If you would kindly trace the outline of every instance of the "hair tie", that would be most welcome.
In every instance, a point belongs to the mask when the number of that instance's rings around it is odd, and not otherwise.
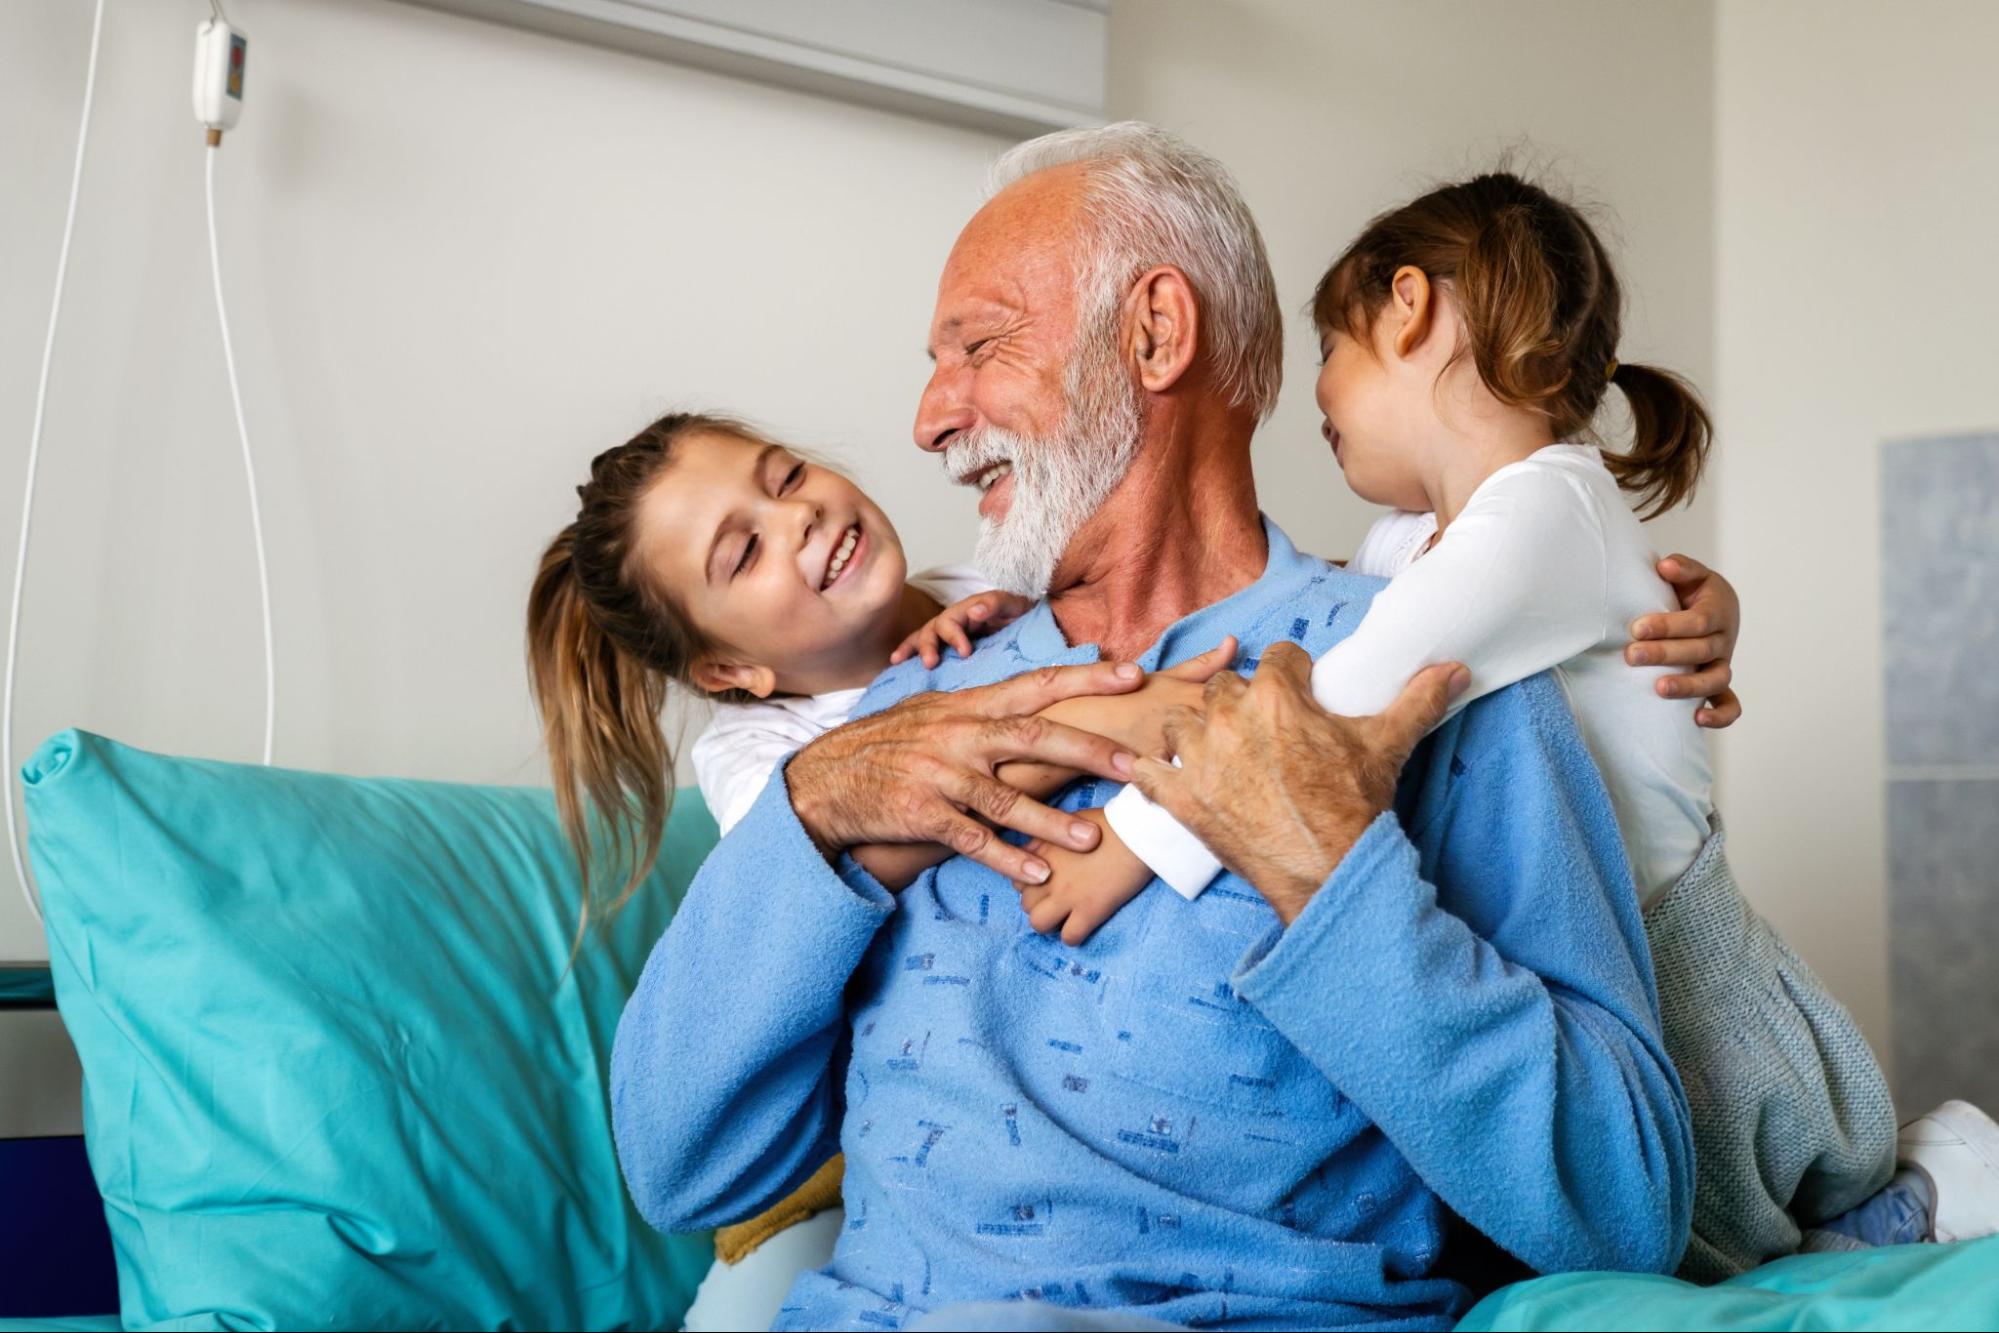
[[[1605,374],[1606,381],[1613,380],[1620,366],[1619,361],[1614,358],[1608,362]]]

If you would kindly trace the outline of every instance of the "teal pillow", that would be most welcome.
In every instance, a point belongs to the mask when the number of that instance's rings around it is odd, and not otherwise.
[[[1894,1330],[1918,1328],[1987,1329],[1999,1327],[1999,1237],[1950,1245],[1912,1245],[1836,1253],[1803,1254],[1779,1260],[1713,1286],[1701,1287],[1664,1276],[1605,1273],[1573,1273],[1540,1278],[1501,1289],[1475,1306],[1458,1326],[1461,1333],[1495,1330],[1636,1330],[1694,1328],[1745,1333],[1756,1330]]]
[[[77,730],[50,739],[23,770],[31,852],[45,905],[56,997],[84,1068],[86,1145],[111,1224],[127,1328],[673,1328],[681,1318],[713,1252],[707,1235],[668,1237],[652,1231],[629,1203],[614,1154],[605,1079],[622,1002],[717,832],[696,794],[681,794],[658,868],[607,932],[592,932],[573,967],[568,966],[578,887],[547,791],[334,776],[153,755]]]

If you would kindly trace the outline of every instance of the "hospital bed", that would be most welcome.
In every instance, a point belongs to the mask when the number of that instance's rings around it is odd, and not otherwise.
[[[659,866],[622,915],[570,957],[576,886],[548,792],[334,776],[154,755],[73,730],[48,740],[24,769],[33,861],[47,915],[51,967],[6,972],[0,1017],[56,1003],[81,1065],[87,1165],[77,1145],[42,1144],[38,1166],[15,1144],[0,1147],[0,1315],[37,1315],[16,1327],[406,1327],[675,1328],[713,1259],[709,1237],[655,1234],[631,1208],[613,1154],[604,1077],[623,1000],[716,833],[695,792],[679,793]],[[1466,1328],[1999,1327],[1999,1238],[1990,1241],[1787,1259],[1710,1290],[1655,1277],[1567,1274],[1504,1287],[1469,1313]],[[95,1280],[96,1308],[54,1309],[33,1299],[80,1301]]]

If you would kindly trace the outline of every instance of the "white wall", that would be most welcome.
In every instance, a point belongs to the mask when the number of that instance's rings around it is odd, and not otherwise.
[[[1999,416],[1991,311],[1999,307],[1999,90],[1989,66],[1999,42],[1999,8],[1973,0],[1933,0],[1917,5],[1781,0],[1643,6],[1540,0],[1474,5],[1156,0],[1113,10],[1112,110],[1162,122],[1216,153],[1236,171],[1267,235],[1287,310],[1297,310],[1326,262],[1373,212],[1518,146],[1612,216],[1631,301],[1625,359],[1656,358],[1691,373],[1717,410],[1718,446],[1702,502],[1657,524],[1660,545],[1713,556],[1745,593],[1747,634],[1737,659],[1748,719],[1717,743],[1732,853],[1747,892],[1854,1012],[1889,1061],[1879,590],[1878,443],[1892,437],[1992,429]],[[1266,505],[1303,540],[1328,553],[1349,549],[1365,518],[1326,465],[1309,394],[1313,356],[1302,317],[1291,324],[1284,403],[1257,447]]]
[[[520,596],[540,540],[564,519],[584,460],[666,404],[720,403],[845,454],[898,517],[919,562],[963,552],[968,508],[905,443],[933,277],[999,140],[374,0],[237,0],[231,11],[253,39],[247,114],[220,162],[226,275],[264,486],[279,607],[282,763],[471,780],[537,780],[535,732],[519,664]],[[1267,231],[1287,308],[1300,306],[1324,263],[1371,212],[1519,142],[1619,217],[1633,297],[1631,347],[1705,376],[1710,15],[1705,5],[1608,21],[1586,3],[1479,10],[1294,3],[1123,5],[1113,18],[1113,110],[1179,128],[1235,167]],[[255,754],[261,685],[247,524],[202,257],[199,132],[186,112],[187,37],[205,4],[114,2],[50,429],[22,670],[21,749],[59,725],[81,724],[151,748],[242,758]],[[0,116],[31,131],[0,140],[13,206],[0,224],[0,341],[0,396],[20,424],[0,439],[0,478],[18,478],[87,36],[86,4],[37,0],[10,9]],[[1267,504],[1302,540],[1334,554],[1350,549],[1365,512],[1345,495],[1314,431],[1311,349],[1302,319],[1293,323],[1289,390],[1258,455]],[[0,908],[0,955],[39,949],[12,902]],[[1705,549],[1698,513],[1661,539]],[[1433,74],[1419,87],[1398,76],[1415,48]],[[1633,23],[1651,61],[1627,69]]]
[[[918,562],[963,554],[971,511],[907,442],[934,277],[1000,140],[378,0],[231,0],[230,13],[252,38],[247,110],[220,161],[226,280],[264,493],[278,603],[280,763],[478,781],[540,781],[536,733],[519,659],[521,597],[541,541],[567,518],[587,458],[671,403],[722,404],[845,456],[897,517]],[[250,759],[259,745],[261,671],[249,534],[203,253],[200,132],[186,106],[191,34],[204,0],[110,0],[94,136],[53,397],[25,634],[18,755],[56,727],[79,724],[152,749]],[[1301,306],[1323,265],[1370,213],[1524,138],[1619,219],[1633,299],[1630,348],[1705,376],[1709,369],[1709,6],[1604,14],[1588,3],[1455,7],[1185,2],[1120,5],[1113,18],[1113,111],[1177,127],[1235,167],[1267,231],[1287,310]],[[15,504],[87,46],[88,0],[14,0],[0,51],[0,164],[11,204],[0,218],[1,497]],[[1258,456],[1267,505],[1303,541],[1334,554],[1350,550],[1363,521],[1316,437],[1311,339],[1294,319],[1287,394]],[[40,953],[23,911],[0,894],[0,956]],[[1699,516],[1661,539],[1707,549]]]
[[[1303,544],[1331,555],[1351,552],[1368,519],[1368,509],[1346,492],[1320,437],[1312,393],[1317,349],[1303,311],[1320,274],[1368,218],[1437,184],[1488,168],[1512,148],[1520,167],[1547,167],[1549,182],[1596,206],[1628,287],[1624,360],[1657,360],[1707,383],[1712,371],[1712,5],[1604,5],[1591,0],[1518,0],[1483,4],[1379,3],[1375,0],[1145,0],[1113,7],[1111,39],[1111,111],[1164,124],[1216,155],[1235,172],[1264,231],[1287,315],[1286,393],[1256,449],[1264,506]],[[1704,502],[1657,523],[1661,548],[1713,553],[1712,518]]]
[[[277,603],[281,764],[479,781],[542,781],[519,644],[524,593],[541,544],[570,516],[588,458],[673,403],[724,405],[849,459],[898,520],[917,561],[963,555],[971,507],[908,442],[935,276],[1000,140],[380,0],[230,0],[229,14],[252,38],[245,115],[219,162],[225,280],[264,496]],[[206,269],[201,134],[188,105],[193,31],[207,0],[109,0],[98,101],[50,414],[24,637],[16,764],[46,733],[73,723],[155,750],[254,760],[260,742],[262,669],[250,532]],[[9,0],[0,23],[0,456],[0,504],[9,555],[87,51],[89,0]],[[40,956],[43,947],[9,880],[0,898],[0,957]]]
[[[1855,1012],[1880,1052],[1889,1054],[1879,527],[1879,445],[1886,439],[1999,427],[1999,385],[1992,320],[1999,296],[1999,83],[1993,79],[1999,8],[1973,0],[1886,5],[1802,0],[1721,4],[1717,32],[1717,354],[1722,443],[1718,450],[1720,559],[1745,596],[1747,633],[1738,661],[1748,716],[1724,741],[1732,857],[1752,896]]]

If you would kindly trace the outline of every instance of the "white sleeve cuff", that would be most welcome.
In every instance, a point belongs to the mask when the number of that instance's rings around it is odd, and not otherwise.
[[[1202,842],[1162,808],[1146,797],[1136,785],[1129,785],[1105,806],[1105,816],[1111,828],[1133,853],[1176,892],[1191,902],[1221,872],[1222,866]]]

